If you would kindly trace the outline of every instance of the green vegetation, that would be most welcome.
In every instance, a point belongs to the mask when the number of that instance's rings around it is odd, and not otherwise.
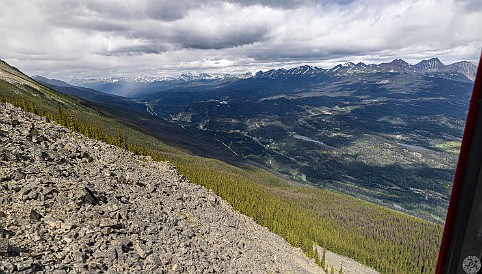
[[[138,154],[151,156],[154,160],[167,160],[173,163],[181,173],[194,183],[202,185],[210,189],[227,201],[237,210],[251,217],[257,222],[283,237],[294,246],[301,247],[308,256],[314,258],[319,256],[313,248],[314,243],[332,251],[351,258],[385,273],[433,273],[442,230],[441,226],[366,202],[343,195],[315,188],[295,186],[272,174],[257,168],[238,168],[220,161],[191,155],[179,149],[165,145],[152,137],[110,117],[102,116],[83,102],[70,96],[61,95],[43,87],[32,92],[32,88],[13,85],[0,80],[0,100],[9,102],[26,110],[45,116],[62,125],[67,126],[90,137],[123,147]],[[323,265],[323,259],[319,263]]]
[[[460,151],[461,143],[460,141],[452,141],[450,142],[442,143],[435,146],[436,148],[446,152],[452,153],[458,155]]]
[[[326,272],[326,248],[323,248],[322,258],[321,261],[320,265],[325,271]]]

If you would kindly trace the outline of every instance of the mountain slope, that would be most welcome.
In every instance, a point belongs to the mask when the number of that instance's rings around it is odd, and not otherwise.
[[[257,224],[251,219],[239,213],[213,193],[182,178],[171,164],[163,162],[156,162],[144,157],[138,157],[124,150],[87,138],[54,124],[45,122],[41,117],[25,113],[4,103],[0,103],[1,156],[0,167],[2,194],[0,205],[0,231],[9,237],[0,239],[0,271],[5,274],[21,271],[44,271],[50,273],[57,271],[116,271],[122,273],[157,273],[171,271],[195,273],[212,272],[243,272],[248,269],[253,272],[310,273],[321,273],[322,269],[283,239]]]
[[[35,76],[31,78],[43,85],[59,92],[83,99],[92,103],[99,104],[105,106],[120,107],[124,109],[129,112],[133,112],[146,113],[146,106],[143,104],[125,98],[120,96],[113,95],[107,94],[91,89],[73,86],[62,81],[54,79],[50,79],[43,77],[39,76]]]

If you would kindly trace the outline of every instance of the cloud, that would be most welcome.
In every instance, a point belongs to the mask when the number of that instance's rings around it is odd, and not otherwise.
[[[170,35],[169,40],[183,48],[206,49],[220,49],[236,47],[252,44],[265,41],[268,34],[273,27],[271,17],[275,16],[279,17],[281,14],[267,8],[257,7],[256,8],[250,7],[241,8],[232,4],[226,3],[220,6],[212,7],[190,12],[186,17],[168,26]]]
[[[463,9],[464,12],[470,14],[470,13],[474,13],[481,12],[482,10],[482,5],[480,5],[480,1],[476,0],[456,0],[455,3],[459,8]]]
[[[293,58],[311,60],[316,58],[323,59],[339,58],[345,56],[346,60],[359,56],[372,55],[376,57],[384,54],[388,58],[404,58],[403,53],[413,51],[413,53],[426,54],[448,53],[451,49],[463,46],[473,49],[465,58],[477,58],[480,51],[482,31],[476,26],[482,22],[482,13],[476,13],[472,16],[468,16],[458,9],[457,4],[450,1],[359,1],[343,6],[332,5],[327,7],[307,8],[300,8],[286,13],[285,22],[274,30],[277,40],[269,41],[264,45],[249,52],[248,56],[258,59],[277,59],[281,60]]]
[[[283,1],[261,0],[209,0],[201,1],[179,0],[94,0],[72,1],[50,0],[34,0],[30,1],[13,1],[0,9],[0,37],[4,38],[0,46],[1,57],[32,74],[66,74],[62,77],[67,80],[73,72],[91,76],[113,74],[154,74],[162,72],[170,73],[190,69],[243,71],[273,66],[296,65],[307,63],[328,66],[347,61],[376,62],[399,58],[415,61],[436,56],[447,63],[463,59],[477,60],[482,46],[482,10],[479,0],[405,0],[401,1],[381,0],[305,0]]]

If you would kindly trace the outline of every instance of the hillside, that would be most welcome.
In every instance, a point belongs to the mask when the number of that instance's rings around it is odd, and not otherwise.
[[[0,183],[2,188],[0,232],[8,237],[0,239],[0,271],[10,273],[21,271],[43,271],[51,273],[56,270],[71,271],[116,271],[120,273],[136,273],[173,271],[179,273],[243,272],[248,269],[254,273],[268,272],[297,273],[321,273],[320,269],[299,250],[293,248],[286,241],[232,209],[227,203],[211,192],[184,179],[173,166],[165,162],[155,162],[146,157],[138,157],[122,149],[93,140],[51,123],[38,116],[24,113],[8,104],[0,103],[1,148]]]
[[[129,150],[139,155],[148,155],[157,161],[167,160],[174,164],[179,172],[191,181],[212,190],[232,205],[234,209],[252,218],[258,223],[286,239],[291,245],[301,248],[308,257],[317,258],[318,255],[313,248],[315,244],[334,252],[354,259],[383,273],[433,273],[442,230],[441,226],[346,196],[323,190],[299,185],[252,166],[235,166],[216,160],[195,155],[184,149],[165,144],[132,124],[108,115],[97,106],[93,107],[89,102],[55,92],[29,79],[27,85],[17,82],[10,83],[0,79],[0,100],[10,102],[30,112],[39,114],[85,135]],[[336,271],[340,269],[339,260],[335,265],[327,260],[324,265],[328,268],[334,266]],[[5,70],[19,71],[6,65]],[[320,257],[318,264],[324,264]]]

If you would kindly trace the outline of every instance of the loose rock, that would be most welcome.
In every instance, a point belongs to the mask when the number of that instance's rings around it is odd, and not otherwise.
[[[139,157],[119,148],[87,138],[32,114],[25,113],[9,104],[0,103],[0,232],[0,273],[121,273],[324,273],[312,260],[307,259],[301,251],[292,247],[283,239],[256,224],[253,220],[234,211],[227,203],[211,192],[186,180],[170,163],[153,161],[150,157]]]
[[[7,253],[9,248],[9,244],[8,239],[2,238],[0,238],[0,253]]]

